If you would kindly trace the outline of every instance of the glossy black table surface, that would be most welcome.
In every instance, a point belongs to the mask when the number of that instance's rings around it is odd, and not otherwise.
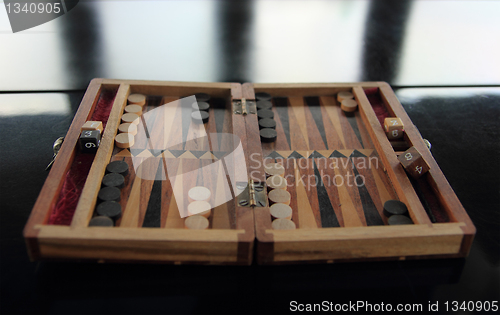
[[[445,302],[450,313],[473,313],[461,310],[452,312],[452,302],[493,301],[500,298],[500,89],[500,19],[500,2],[489,1],[129,1],[81,1],[76,7],[58,19],[13,35],[5,11],[0,7],[0,204],[0,311],[5,314],[26,313],[72,314],[255,313],[284,313],[294,310],[290,303],[321,303],[325,301],[341,304],[359,301],[375,304],[421,304],[426,314],[430,303],[439,302],[439,313],[446,313]],[[388,81],[422,135],[432,143],[432,153],[477,228],[477,232],[470,255],[465,259],[456,259],[311,265],[230,267],[224,266],[186,266],[29,262],[21,232],[47,175],[44,169],[52,157],[52,142],[67,131],[90,80],[95,77],[130,79],[217,82],[327,82]]]

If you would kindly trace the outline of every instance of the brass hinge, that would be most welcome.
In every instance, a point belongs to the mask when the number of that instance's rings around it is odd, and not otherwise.
[[[243,115],[252,114],[256,114],[257,110],[256,109],[256,102],[253,100],[247,100],[244,98],[240,99],[242,100],[233,100],[233,112],[234,114]]]
[[[263,207],[267,206],[267,198],[265,182],[254,182],[252,179],[248,182],[237,182],[237,187],[239,194],[237,200],[239,206],[246,207]]]

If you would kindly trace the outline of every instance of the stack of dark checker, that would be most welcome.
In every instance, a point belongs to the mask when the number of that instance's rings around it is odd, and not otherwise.
[[[398,200],[388,200],[384,203],[384,207],[383,212],[388,218],[388,225],[396,225],[413,224],[413,222],[408,216],[408,210],[406,205],[402,202]]]
[[[271,95],[267,93],[261,92],[255,94],[257,101],[257,113],[259,121],[260,136],[262,142],[272,142],[276,141],[277,136],[276,127],[276,123],[274,119],[274,113],[272,109]]]
[[[96,208],[95,215],[89,222],[89,226],[114,226],[115,222],[121,217],[122,211],[120,203],[121,191],[125,184],[125,176],[127,176],[129,172],[129,165],[123,161],[115,161],[108,164],[106,168],[106,174],[103,178],[102,183],[102,187],[98,194],[98,204]]]

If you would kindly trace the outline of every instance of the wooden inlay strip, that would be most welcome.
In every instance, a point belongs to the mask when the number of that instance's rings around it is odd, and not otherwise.
[[[320,100],[333,125],[333,126],[337,132],[338,135],[342,144],[342,149],[347,148],[345,139],[341,125],[338,111],[336,107],[340,107],[339,106],[336,102],[335,97],[331,97],[323,96],[324,97],[320,97]]]
[[[291,109],[293,112],[299,128],[302,134],[302,138],[303,138],[305,142],[305,146],[303,149],[309,150],[309,140],[308,136],[306,118],[305,116],[304,101],[302,97],[288,97]]]
[[[345,182],[345,172],[342,172],[340,166],[334,169],[335,175],[336,186],[338,190],[339,197],[340,203],[340,207],[345,227],[355,227],[364,225],[361,219],[358,214],[356,206],[352,199]]]
[[[321,115],[323,120],[323,124],[326,136],[327,146],[329,150],[333,152],[335,150],[344,148],[341,138],[330,117],[324,104],[320,98],[321,107],[320,105]],[[326,105],[329,106],[335,106],[333,105]],[[331,153],[327,156],[328,158]]]
[[[319,97],[305,97],[304,100],[305,104],[304,109],[306,124],[307,133],[309,138],[309,148],[316,150],[327,150],[327,143],[325,131],[321,114],[321,110],[319,101]]]
[[[301,229],[314,228],[318,228],[317,222],[309,201],[305,187],[297,164],[297,160],[294,160],[295,175],[296,187],[297,203],[298,213],[298,225]]]

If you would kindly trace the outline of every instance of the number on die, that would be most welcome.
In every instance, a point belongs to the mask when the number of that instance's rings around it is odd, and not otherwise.
[[[404,125],[401,119],[396,117],[389,117],[384,119],[384,128],[387,136],[389,140],[394,140],[402,138],[404,133]]]
[[[100,143],[101,137],[101,133],[103,129],[102,122],[98,121],[87,121],[82,127],[80,136],[79,140],[80,148],[82,153],[96,153]]]
[[[423,158],[420,153],[415,147],[411,147],[406,151],[398,157],[400,162],[408,173],[414,178],[420,178],[424,173],[428,172],[430,168],[426,161]]]

